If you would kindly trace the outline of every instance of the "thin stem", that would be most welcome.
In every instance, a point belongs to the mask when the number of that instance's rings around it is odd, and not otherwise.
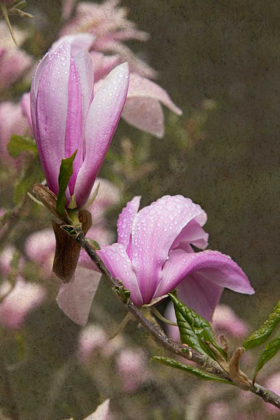
[[[201,354],[187,346],[174,342],[167,337],[159,327],[152,325],[136,306],[133,303],[129,298],[124,303],[128,310],[134,317],[150,334],[160,346],[173,353],[188,360],[194,361],[196,363],[205,370],[219,377],[227,380],[232,383],[232,381],[228,373],[223,370],[220,365],[209,357]],[[86,239],[83,232],[79,232],[76,238],[76,240],[85,250],[92,261],[94,262],[101,272],[104,275],[109,279],[113,286],[119,287],[119,282],[111,274],[99,256]],[[280,397],[273,392],[256,383],[248,390],[260,397],[266,402],[271,404],[280,409]]]
[[[169,320],[163,316],[162,315],[155,307],[151,307],[151,311],[158,319],[167,324],[170,325],[178,327],[178,324],[173,322]]]

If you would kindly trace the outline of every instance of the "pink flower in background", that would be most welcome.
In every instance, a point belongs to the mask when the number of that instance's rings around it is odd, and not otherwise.
[[[109,407],[110,401],[111,400],[107,399],[102,404],[98,406],[95,412],[90,415],[85,419],[83,420],[110,420],[110,412]]]
[[[215,310],[213,315],[213,319],[212,326],[217,336],[223,335],[235,338],[243,338],[249,330],[247,323],[240,318],[236,315],[232,308],[227,305],[219,304]]]
[[[19,329],[22,325],[25,319],[29,313],[37,308],[42,302],[45,296],[45,291],[43,287],[37,284],[25,282],[22,277],[18,276],[15,286],[12,288],[11,284],[7,281],[3,282],[0,288],[0,297],[6,296],[0,304],[0,324],[9,329]]]
[[[2,47],[0,50],[0,90],[3,89],[9,88],[9,86],[18,80],[28,68],[32,65],[33,61],[32,58],[23,51],[17,48],[8,48]]]
[[[16,104],[11,102],[2,102],[0,105],[0,160],[1,164],[6,166],[17,164],[21,163],[21,157],[14,159],[10,156],[7,150],[7,146],[10,140],[12,134],[23,136],[25,133],[30,134],[28,121],[23,114],[22,109],[20,104]]]
[[[99,352],[107,345],[108,341],[108,337],[106,333],[102,327],[94,324],[91,324],[82,329],[79,338],[79,346],[77,356],[81,363],[85,363],[88,360],[93,356],[94,352]]]
[[[65,25],[60,33],[61,37],[67,35],[74,35],[78,33],[84,32],[92,34],[95,39],[93,46],[94,51],[117,54],[120,58],[122,62],[128,61],[131,71],[134,71],[145,77],[152,78],[156,77],[156,72],[147,64],[133,54],[132,52],[123,42],[130,40],[147,41],[150,36],[146,33],[137,29],[135,24],[127,19],[127,9],[118,6],[120,2],[119,0],[108,0],[100,4],[85,2],[78,3],[75,16]]]
[[[264,385],[266,388],[274,392],[279,395],[280,393],[280,373],[278,372],[270,376],[266,381]],[[279,411],[277,408],[270,404],[266,403],[263,402],[264,407],[267,414],[271,414],[272,415],[278,413]]]
[[[254,292],[247,277],[241,269],[231,258],[216,251],[205,251],[196,253],[192,251],[191,245],[204,249],[207,245],[208,236],[202,228],[207,218],[206,213],[189,199],[179,196],[166,196],[139,211],[140,197],[135,197],[123,210],[118,219],[118,243],[103,247],[98,251],[105,264],[114,277],[121,279],[126,287],[131,293],[131,299],[138,306],[151,303],[155,298],[159,298],[174,289],[178,287],[178,297],[188,305],[207,319],[211,319],[214,310],[220,299],[224,286],[237,292],[250,294]]]
[[[147,355],[145,351],[141,348],[125,349],[121,351],[117,358],[116,363],[116,368],[117,372],[120,377],[121,381],[121,385],[124,392],[132,394],[136,392],[139,387],[145,380],[147,376]]]
[[[58,193],[58,177],[61,160],[72,155],[76,149],[77,153],[73,166],[73,174],[66,192],[68,203],[74,194],[78,208],[82,208],[86,203],[97,175],[100,169],[118,123],[126,98],[128,86],[129,72],[127,64],[123,64],[115,68],[107,77],[103,87],[98,91],[93,100],[93,72],[92,61],[87,51],[81,51],[73,57],[70,44],[66,40],[52,53],[46,55],[37,68],[32,85],[31,94],[31,104],[32,124],[40,158],[49,188],[56,194]]]
[[[232,415],[229,404],[225,402],[221,401],[215,401],[208,406],[207,411],[207,420],[218,420],[231,419]]]

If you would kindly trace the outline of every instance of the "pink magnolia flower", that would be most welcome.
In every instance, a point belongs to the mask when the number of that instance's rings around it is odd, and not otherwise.
[[[124,392],[133,394],[132,393],[136,392],[140,385],[144,382],[146,378],[147,360],[147,355],[145,351],[139,347],[135,349],[125,349],[121,351],[117,358],[116,363],[116,369],[121,379],[121,385]]]
[[[127,19],[127,9],[118,7],[120,0],[108,0],[100,4],[85,2],[78,3],[75,16],[63,27],[60,36],[73,35],[83,32],[89,33],[93,35],[95,39],[93,46],[94,51],[117,54],[120,58],[122,62],[127,60],[131,70],[137,72],[145,77],[152,78],[156,78],[156,72],[147,64],[134,55],[132,52],[123,42],[130,40],[147,41],[150,36],[146,33],[137,29],[135,24]]]
[[[254,292],[247,277],[241,269],[231,258],[216,251],[205,251],[196,253],[192,251],[191,245],[204,249],[207,245],[208,236],[202,228],[207,218],[206,213],[189,199],[179,196],[165,196],[138,212],[141,197],[135,197],[123,210],[118,219],[118,242],[110,246],[102,247],[98,253],[114,277],[121,279],[126,287],[130,291],[132,301],[138,306],[151,303],[155,299],[161,297],[175,288],[179,289],[178,296],[184,302],[207,319],[211,319],[214,310],[220,299],[224,286],[240,293],[252,294]]]
[[[77,153],[73,166],[73,173],[66,192],[67,202],[74,194],[78,208],[82,208],[86,203],[115,131],[127,96],[129,74],[128,65],[125,63],[115,68],[108,76],[104,85],[93,98],[93,70],[92,61],[87,51],[80,51],[77,55],[72,54],[70,45],[66,40],[52,53],[46,55],[37,68],[32,85],[31,94],[31,106],[32,124],[40,158],[49,188],[56,194],[58,193],[58,177],[61,160],[72,155],[76,149]]]
[[[127,97],[123,111],[122,116],[127,123],[139,129],[147,132],[160,138],[164,136],[164,115],[161,104],[162,104],[178,115],[182,114],[182,110],[175,105],[165,90],[155,83],[136,73],[131,73],[129,79],[129,85]],[[117,55],[113,55],[107,56],[99,52],[93,51],[90,54],[93,61],[94,76],[95,84],[95,93],[104,85],[104,79],[115,67],[123,62],[122,58]],[[77,52],[83,49],[90,50],[94,44],[94,39],[91,35],[80,33],[81,34],[67,36],[63,37],[54,43],[50,51],[54,51],[62,42],[67,41],[71,44],[71,49]]]
[[[6,166],[10,165],[19,164],[21,160],[21,157],[14,159],[10,156],[7,150],[7,146],[10,140],[12,134],[23,136],[25,133],[29,134],[29,125],[27,120],[24,116],[20,104],[16,104],[11,102],[2,102],[0,105],[0,160],[1,164]]]
[[[85,420],[109,420],[110,418],[110,412],[109,407],[110,401],[111,400],[107,399],[102,404],[98,406],[95,412],[88,416]]]
[[[37,284],[25,282],[23,278],[19,276],[13,289],[8,281],[6,281],[1,285],[0,292],[0,297],[5,296],[4,300],[0,304],[0,324],[9,329],[17,329],[21,327],[27,315],[41,304],[45,296],[45,291],[43,287]]]

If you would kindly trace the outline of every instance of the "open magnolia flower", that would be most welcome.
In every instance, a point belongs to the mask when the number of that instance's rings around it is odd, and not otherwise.
[[[178,287],[178,297],[188,305],[207,319],[211,319],[214,310],[220,299],[224,286],[240,293],[250,294],[254,293],[249,281],[242,270],[231,258],[216,251],[193,252],[191,245],[204,249],[207,245],[208,236],[202,228],[207,218],[206,213],[189,199],[179,196],[165,196],[138,212],[141,197],[136,197],[128,203],[119,216],[118,225],[118,243],[103,247],[98,252],[107,267],[115,278],[119,278],[130,292],[132,301],[138,306],[150,303]]]
[[[126,99],[129,79],[129,71],[127,63],[117,66],[107,77],[102,87],[94,97],[93,81],[94,77],[92,60],[87,50],[72,51],[69,41],[63,41],[55,51],[47,54],[40,63],[37,68],[32,85],[31,94],[31,111],[33,131],[36,141],[39,155],[50,190],[57,195],[58,191],[58,178],[61,160],[70,156],[77,150],[76,156],[73,164],[73,172],[66,193],[67,203],[74,196],[78,208],[82,208],[86,203],[115,131]]]

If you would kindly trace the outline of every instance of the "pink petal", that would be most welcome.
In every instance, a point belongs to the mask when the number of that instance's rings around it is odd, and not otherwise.
[[[132,259],[133,267],[137,277],[144,303],[149,303],[162,277],[162,268],[168,257],[171,246],[184,227],[193,219],[200,220],[205,219],[206,215],[199,205],[194,204],[191,200],[178,195],[179,196],[165,196],[153,203],[149,206],[144,208],[135,216],[132,229]]]
[[[74,322],[80,325],[84,326],[87,322],[91,305],[99,284],[101,278],[101,274],[79,267],[76,270],[75,274],[69,283],[61,285],[57,299],[57,303],[61,310]]]
[[[188,253],[179,249],[171,252],[168,260],[165,264],[163,270],[162,279],[153,297],[154,298],[162,295],[177,287],[179,291],[178,297],[182,299],[186,304],[206,318],[211,319],[214,310],[219,300],[223,288],[225,287],[240,293],[249,294],[255,293],[247,277],[240,267],[229,257],[216,251],[205,251],[197,253]]]
[[[68,103],[68,80],[69,76],[71,55],[70,54],[70,44],[66,42],[61,44],[58,48],[49,58],[40,80],[37,97],[37,114],[36,118],[37,126],[37,135],[35,133],[40,159],[44,169],[49,188],[57,195],[58,189],[58,178],[61,161],[65,156],[65,139],[66,123]],[[32,114],[33,126],[34,127],[34,120]]]
[[[93,64],[90,56],[87,51],[80,51],[74,58],[79,73],[81,89],[82,94],[83,112],[83,130],[84,132],[87,117],[90,105],[93,99],[93,91],[94,79]],[[83,136],[84,138],[84,133]],[[85,149],[85,144],[84,147]]]
[[[208,239],[209,235],[205,232],[200,223],[199,224],[196,220],[192,220],[181,232],[176,239],[172,245],[172,249],[181,248],[187,251],[186,245],[188,246],[190,243],[198,248],[203,249],[207,247],[208,243]],[[205,221],[203,224],[206,222],[206,218]],[[205,215],[206,217],[206,212]]]
[[[115,67],[121,63],[121,61],[120,57],[116,55],[106,56],[103,54],[99,52],[91,51],[90,55],[94,64],[94,75],[95,83],[102,79],[106,77],[110,71],[112,71]]]
[[[77,153],[73,163],[73,174],[70,179],[69,186],[70,193],[72,196],[74,192],[75,182],[80,168],[81,168],[83,161],[83,114],[82,97],[80,79],[77,67],[73,58],[71,58],[68,85],[68,101],[66,125],[65,138],[65,157],[71,157],[77,149]]]
[[[101,167],[115,131],[117,127],[124,104],[126,99],[128,86],[128,78],[129,70],[126,62],[113,70],[107,77],[102,88],[97,93],[90,107],[86,124],[85,136],[86,144],[86,152],[84,162],[77,179],[75,190],[76,200],[79,207],[83,207],[86,203],[97,175]]]
[[[135,73],[131,73],[130,78],[128,94],[128,98],[141,97],[146,97],[154,99],[159,101],[176,114],[181,115],[183,111],[175,105],[165,90],[155,83],[147,79],[142,77]]]
[[[131,201],[127,203],[126,207],[123,209],[118,218],[117,226],[118,236],[118,243],[124,246],[126,252],[131,240],[132,226],[134,218],[138,211],[140,204],[141,197],[139,195],[138,197],[134,197]]]
[[[139,129],[147,132],[161,139],[164,135],[164,116],[162,108],[159,102],[152,98],[136,97],[132,97],[127,99],[123,111],[122,116],[126,122]]]
[[[135,305],[140,306],[143,304],[142,296],[141,295],[136,277],[132,267],[132,264],[124,248],[121,244],[115,244],[108,246],[102,247],[98,253],[106,266],[114,278],[120,279],[131,294],[130,296]]]
[[[86,50],[89,51],[93,43],[95,38],[91,35],[87,33],[77,33],[79,34],[71,35],[67,35],[60,38],[55,42],[52,45],[49,51],[50,55],[51,54],[57,49],[60,44],[65,42],[66,41],[70,44],[71,48],[71,54],[75,57],[77,53],[78,53],[82,50]]]
[[[32,123],[31,112],[31,106],[30,93],[25,93],[22,97],[21,102],[20,102],[23,113],[27,119],[31,132],[33,133]]]

